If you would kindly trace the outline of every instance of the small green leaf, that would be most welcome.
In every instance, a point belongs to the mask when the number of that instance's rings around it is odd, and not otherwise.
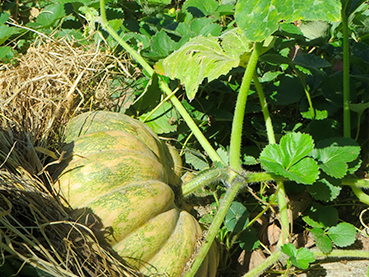
[[[249,228],[245,230],[237,237],[235,243],[238,243],[241,248],[246,251],[250,251],[254,250],[259,247],[260,243],[260,241],[258,238],[256,230],[253,228]]]
[[[341,183],[339,179],[335,179],[331,177],[327,176],[323,177],[325,178],[321,178],[316,182],[314,182],[311,187],[310,185],[308,188],[309,193],[314,197],[314,199],[327,202],[332,201],[337,198],[338,194],[339,195],[342,188],[340,185]]]
[[[308,211],[304,211],[302,219],[309,225],[316,228],[324,228],[336,225],[338,221],[338,213],[336,209],[334,207],[330,206],[324,206],[316,202],[313,202],[309,210]]]
[[[12,54],[12,48],[8,46],[0,46],[0,59],[2,59],[8,55]]]
[[[328,23],[324,21],[305,21],[301,24],[300,28],[304,36],[310,41],[314,41],[314,43],[319,44],[321,45],[329,41],[331,35],[330,33],[331,25]],[[327,64],[328,62],[324,60]]]
[[[319,142],[318,146],[317,144],[318,149],[313,153],[315,158],[319,160],[319,167],[327,174],[335,178],[342,178],[346,175],[348,168],[348,162],[352,162],[356,159],[360,152],[360,148],[354,140],[345,138],[331,138]]]
[[[254,165],[258,164],[258,161],[252,156],[244,155],[243,162],[243,164],[248,165]]]
[[[328,118],[328,111],[326,110],[322,110],[314,109],[314,113],[313,111],[314,117],[312,117],[312,114],[311,109],[309,106],[308,111],[301,112],[302,117],[308,119],[322,120]]]
[[[167,102],[162,103],[151,115],[151,112],[146,113],[140,116],[140,119],[143,120],[145,119],[145,124],[149,126],[155,133],[160,134],[173,132],[177,130],[177,124],[172,124],[172,122],[176,122],[178,118],[177,119],[177,114],[174,110],[171,104]]]
[[[167,33],[166,33],[163,29],[158,32],[152,37],[151,46],[151,51],[145,56],[149,56],[151,58],[158,59],[166,57],[172,52],[175,50],[176,46],[177,43],[169,37]]]
[[[7,25],[0,25],[0,44],[2,44],[12,35],[20,31],[19,30],[19,29],[14,27],[10,27]]]
[[[3,11],[0,15],[0,25],[4,24],[9,18],[10,17],[10,13],[7,11]]]
[[[228,153],[224,148],[221,147],[216,150],[217,153],[220,157],[224,163],[224,164],[228,164],[228,162],[229,158]]]
[[[314,262],[315,260],[314,254],[309,250],[305,248],[301,248],[297,250],[296,251],[296,247],[292,244],[291,243],[287,244],[283,244],[281,248],[282,252],[289,256],[289,260],[291,261],[293,265],[302,269],[306,269],[308,268],[310,263]]]
[[[302,269],[306,269],[310,266],[308,265],[316,260],[315,259],[313,252],[308,249],[304,248],[299,248],[297,251],[296,260],[295,264],[293,260],[292,259],[292,263],[296,266]]]
[[[344,222],[328,229],[327,233],[331,239],[337,246],[341,247],[345,247],[350,245],[354,243],[355,242],[356,230],[354,226],[348,223]]]
[[[285,244],[281,246],[281,248],[282,252],[286,254],[287,256],[291,258],[291,257],[295,257],[297,253],[297,249],[296,249],[295,245],[294,245],[290,243],[286,244]]]
[[[187,0],[183,5],[182,9],[194,12],[193,10],[194,8],[202,12],[205,16],[213,14],[217,9],[219,5],[217,1],[213,0]]]
[[[355,112],[360,114],[364,112],[365,110],[369,108],[369,102],[365,102],[367,103],[359,103],[355,104],[349,103],[349,106],[350,110],[354,111]]]
[[[332,250],[332,243],[329,237],[325,234],[323,229],[319,228],[313,228],[311,231],[312,235],[313,235],[315,242],[317,246],[323,253],[327,254],[331,252]]]
[[[249,213],[245,206],[238,202],[234,201],[235,202],[232,202],[231,206],[228,211],[225,218],[224,223],[227,229],[232,232],[237,233],[243,230],[247,225],[249,221]]]
[[[259,159],[263,168],[267,171],[280,175],[302,184],[311,184],[318,178],[319,172],[316,162],[308,156],[314,147],[314,143],[310,135],[299,133],[289,133],[281,138],[280,145],[274,144],[266,146],[260,155]]]
[[[38,16],[36,20],[36,22],[44,27],[50,26],[54,24],[55,21],[62,18],[66,16],[65,7],[64,9],[64,4],[50,4],[45,7]]]
[[[196,151],[186,151],[185,154],[185,162],[191,165],[197,170],[203,170],[209,168],[209,165],[205,157],[200,152]]]

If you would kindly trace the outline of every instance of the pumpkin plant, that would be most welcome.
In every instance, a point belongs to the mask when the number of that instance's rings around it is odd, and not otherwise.
[[[310,135],[298,132],[291,132],[281,138],[278,145],[275,137],[272,124],[263,90],[256,72],[257,65],[261,55],[271,49],[275,40],[273,33],[277,31],[281,22],[288,23],[303,19],[308,20],[323,20],[335,22],[346,16],[348,1],[343,1],[343,8],[339,1],[332,0],[322,3],[314,1],[294,1],[299,5],[283,5],[275,1],[253,1],[239,0],[235,7],[235,20],[237,27],[230,26],[221,36],[199,36],[187,42],[179,49],[155,65],[155,70],[115,32],[106,19],[104,1],[100,1],[101,16],[94,14],[91,18],[91,22],[99,21],[107,32],[118,41],[120,45],[130,53],[143,68],[147,74],[158,80],[159,86],[187,124],[216,167],[195,178],[181,187],[184,196],[187,196],[200,187],[221,179],[227,186],[227,190],[206,236],[195,256],[193,263],[183,275],[187,277],[197,275],[210,251],[210,255],[214,239],[232,202],[241,189],[254,182],[274,181],[277,185],[276,196],[278,202],[282,232],[278,245],[278,250],[254,270],[249,272],[246,276],[255,276],[280,259],[283,253],[287,252],[291,259],[297,257],[297,251],[287,251],[289,239],[291,228],[287,212],[287,199],[284,186],[286,180],[316,188],[349,185],[362,202],[369,203],[368,196],[359,188],[368,186],[367,180],[360,180],[348,177],[359,168],[358,154],[360,150],[359,146],[346,135],[346,140],[334,138],[317,144]],[[239,91],[234,114],[228,160],[223,161],[204,136],[175,95],[169,88],[165,80],[158,73],[174,79],[179,79],[186,89],[187,97],[191,100],[195,98],[199,84],[205,79],[209,81],[216,79],[238,66],[245,67],[245,71]],[[263,149],[258,160],[265,172],[244,172],[240,160],[241,139],[245,108],[250,87],[252,80],[259,97],[265,121],[269,145]],[[368,256],[367,253],[355,253],[333,250],[328,253],[316,252],[313,256]],[[310,106],[311,117],[314,118],[314,110],[308,90],[304,90]],[[195,1],[190,2],[200,11],[203,7]],[[364,1],[352,1],[355,7]],[[350,231],[350,240],[356,233]],[[341,246],[347,246],[349,242],[343,242]],[[301,73],[295,66],[297,74]],[[252,24],[259,21],[263,24]],[[205,3],[216,2],[209,0]],[[314,260],[309,258],[308,263]],[[293,67],[293,63],[288,64]]]
[[[158,273],[165,273],[171,276],[180,276],[195,251],[202,233],[200,225],[192,215],[176,206],[174,191],[180,183],[181,160],[176,150],[159,140],[155,133],[144,124],[123,114],[101,111],[85,113],[80,115],[71,120],[66,130],[66,145],[63,149],[66,153],[66,158],[61,165],[61,172],[55,187],[76,212],[77,217],[85,218],[87,213],[91,213],[101,220],[102,227],[111,228],[112,234],[108,239],[115,252],[141,272],[148,275]],[[212,248],[199,271],[197,276],[215,276],[218,262],[218,256],[216,244]]]

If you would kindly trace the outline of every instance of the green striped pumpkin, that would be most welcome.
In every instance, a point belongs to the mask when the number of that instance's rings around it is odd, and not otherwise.
[[[100,219],[105,228],[110,226],[113,231],[113,238],[110,243],[114,250],[122,257],[145,274],[164,273],[173,277],[181,276],[187,263],[194,253],[202,231],[196,219],[187,212],[178,208],[174,202],[175,195],[171,187],[180,185],[180,179],[181,159],[175,150],[159,140],[155,133],[144,124],[123,114],[101,111],[82,114],[72,119],[66,130],[66,145],[63,149],[69,159],[62,163],[62,171],[55,186],[67,201],[73,209],[82,210],[87,207]],[[198,277],[215,276],[218,262],[217,252],[214,246],[209,253],[198,273]]]

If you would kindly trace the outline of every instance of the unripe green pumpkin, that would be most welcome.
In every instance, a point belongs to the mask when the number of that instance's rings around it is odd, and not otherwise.
[[[70,121],[66,133],[66,145],[63,149],[66,153],[67,160],[62,163],[62,171],[55,186],[74,209],[89,208],[101,221],[104,227],[112,227],[114,240],[110,241],[111,246],[122,257],[140,270],[144,274],[163,273],[173,277],[181,276],[187,263],[195,252],[202,230],[195,218],[187,212],[178,208],[174,202],[175,196],[171,187],[179,185],[180,177],[181,160],[177,152],[158,139],[155,133],[144,124],[123,114],[101,111],[81,114]],[[215,244],[202,264],[196,276],[201,277],[215,277],[218,261],[218,256]]]

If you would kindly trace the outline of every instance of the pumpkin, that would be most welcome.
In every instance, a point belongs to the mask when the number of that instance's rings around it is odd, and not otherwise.
[[[151,129],[139,121],[122,114],[102,111],[85,113],[80,115],[71,120],[66,130],[66,145],[63,149],[69,159],[63,161],[56,187],[73,209],[81,211],[87,208],[98,217],[105,228],[109,227],[113,231],[110,243],[115,252],[136,267],[143,273],[149,275],[153,273],[165,273],[169,276],[176,277],[182,274],[187,263],[195,252],[202,230],[195,218],[186,211],[177,207],[174,201],[175,195],[172,188],[180,185],[180,178],[181,160],[176,150],[163,143]],[[203,263],[196,276],[215,276],[218,260],[216,245],[214,245]]]

